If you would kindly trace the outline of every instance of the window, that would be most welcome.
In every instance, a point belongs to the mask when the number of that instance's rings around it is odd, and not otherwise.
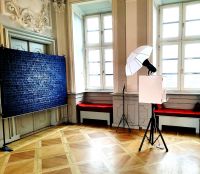
[[[170,5],[160,6],[160,41],[159,45],[160,51],[160,70],[163,76],[164,82],[164,86],[169,90],[182,90],[180,91],[189,90],[200,90],[200,29],[200,12],[199,14],[200,6],[200,1],[196,1],[194,2],[182,3]]]
[[[86,74],[87,84],[86,82],[87,89],[112,89],[113,87],[113,53],[112,44],[113,40],[112,35],[112,15],[110,14],[98,14],[100,15],[96,15],[86,16],[84,22],[85,20],[85,36],[86,58]]]
[[[16,38],[11,37],[11,48],[14,49],[20,50],[33,52],[40,53],[47,53],[47,46],[46,44],[38,43],[26,40],[24,40]]]

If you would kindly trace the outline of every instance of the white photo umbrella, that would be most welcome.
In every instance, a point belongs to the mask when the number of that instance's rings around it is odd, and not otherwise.
[[[138,71],[142,66],[148,66],[142,63],[146,62],[144,61],[147,60],[150,56],[152,51],[152,47],[147,45],[143,45],[145,46],[141,46],[136,49],[132,52],[131,53],[127,59],[126,70],[126,75],[128,76],[132,75]],[[149,62],[147,64],[152,66]]]

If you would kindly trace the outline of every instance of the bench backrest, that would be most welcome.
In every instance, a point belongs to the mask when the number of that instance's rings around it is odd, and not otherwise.
[[[167,108],[182,109],[193,109],[195,104],[200,101],[200,95],[180,95],[176,94],[178,95],[168,95],[168,99],[169,98],[167,102],[162,104],[165,106],[163,107]]]
[[[110,104],[114,103],[112,101],[112,97],[111,93],[107,92],[88,92],[84,93],[84,95],[83,102],[90,103],[101,103],[106,104]]]

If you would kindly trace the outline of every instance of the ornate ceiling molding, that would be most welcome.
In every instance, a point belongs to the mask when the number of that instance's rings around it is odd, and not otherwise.
[[[42,32],[46,27],[50,26],[49,18],[49,10],[48,12],[49,6],[49,0],[37,0],[37,5],[39,5],[40,6],[39,11],[34,10],[34,6],[30,6],[35,3],[32,3],[32,4],[28,6],[22,5],[19,4],[23,2],[22,0],[5,0],[5,7],[7,12],[10,15],[11,19],[17,22],[22,26],[26,28],[28,28],[36,32]],[[25,0],[26,2],[28,1],[26,0]]]

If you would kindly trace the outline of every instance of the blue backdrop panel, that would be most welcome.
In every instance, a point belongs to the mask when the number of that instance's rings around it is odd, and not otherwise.
[[[8,117],[15,116],[36,111],[43,110],[49,108],[56,107],[67,103],[66,74],[66,69],[65,58],[62,56],[49,55],[22,51],[9,49],[5,48],[0,48],[0,68],[1,90],[1,95],[2,111],[3,117]]]

